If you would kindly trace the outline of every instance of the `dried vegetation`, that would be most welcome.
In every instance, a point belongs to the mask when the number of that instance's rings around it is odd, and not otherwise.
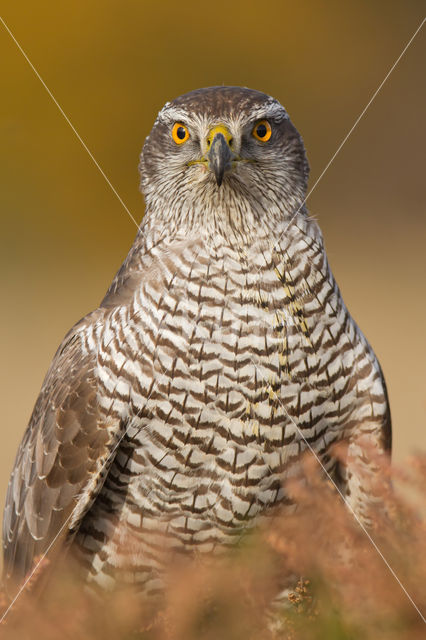
[[[295,515],[283,517],[278,513],[257,530],[247,535],[239,546],[220,559],[199,558],[170,567],[167,573],[167,591],[161,604],[143,600],[131,591],[122,590],[109,594],[101,600],[90,599],[70,571],[63,573],[62,579],[39,595],[36,583],[20,597],[0,627],[0,636],[12,640],[38,639],[161,640],[320,640],[325,639],[418,640],[425,637],[425,625],[416,607],[426,616],[426,527],[421,515],[421,501],[426,483],[426,456],[416,456],[405,465],[405,472],[393,470],[395,490],[389,492],[386,469],[383,473],[382,495],[387,512],[376,513],[370,533],[376,547],[350,513],[333,487],[325,481],[313,458],[305,460],[306,482],[294,486],[300,507]],[[285,597],[279,595],[288,583],[292,587]]]

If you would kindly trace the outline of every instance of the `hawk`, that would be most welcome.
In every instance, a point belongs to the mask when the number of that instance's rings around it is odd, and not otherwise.
[[[346,308],[328,264],[320,229],[304,208],[309,170],[302,139],[279,102],[266,94],[246,88],[221,86],[192,91],[166,104],[159,113],[140,157],[141,186],[147,210],[129,253],[99,307],[76,324],[66,336],[53,359],[20,446],[8,487],[3,527],[4,580],[10,594],[16,590],[44,553],[72,553],[78,560],[87,583],[107,589],[121,583],[133,584],[148,594],[161,588],[163,562],[173,553],[207,553],[234,544],[242,532],[269,515],[275,505],[295,509],[284,480],[298,473],[300,455],[310,448],[341,490],[363,523],[375,495],[370,482],[378,470],[359,445],[359,437],[366,437],[378,453],[390,451],[390,417],[384,379],[376,356]],[[333,454],[333,444],[347,442],[348,457],[342,461]]]

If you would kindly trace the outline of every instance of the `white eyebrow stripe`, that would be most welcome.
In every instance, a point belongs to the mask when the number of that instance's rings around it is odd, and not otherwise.
[[[157,120],[166,121],[164,120],[182,121],[180,120],[186,121],[188,118],[188,111],[178,107],[172,106],[169,101],[161,110],[158,115]]]
[[[255,119],[259,119],[268,118],[280,120],[289,119],[289,117],[286,111],[283,106],[274,99],[270,99],[266,104],[260,105],[252,109],[251,116]]]
[[[290,118],[282,105],[271,97],[263,103],[256,106],[252,106],[249,112],[243,108],[242,113],[224,117],[225,120],[242,125],[249,114],[250,120],[273,119],[280,121]],[[164,105],[159,113],[156,122],[170,123],[170,121],[179,122],[189,125],[197,125],[201,128],[206,128],[209,119],[206,114],[190,114],[186,108],[178,107],[169,102]]]

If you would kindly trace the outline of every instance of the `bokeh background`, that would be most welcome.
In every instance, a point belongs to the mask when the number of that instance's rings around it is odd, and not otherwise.
[[[213,2],[78,0],[71,3],[22,0],[1,2],[1,15],[139,223],[145,209],[138,190],[137,157],[158,110],[168,100],[196,87],[223,84],[245,85],[272,94],[284,104],[304,138],[311,163],[311,187],[423,18],[424,3],[415,1],[327,0],[243,2],[217,0]],[[1,378],[0,509],[17,448],[51,358],[67,330],[82,316],[97,306],[131,244],[137,229],[2,25],[0,23],[0,178]],[[394,459],[399,463],[411,452],[426,449],[425,394],[426,316],[426,224],[424,205],[425,98],[424,67],[426,48],[426,28],[419,34],[307,202],[324,231],[329,259],[350,310],[371,342],[381,362],[389,388],[394,427]]]

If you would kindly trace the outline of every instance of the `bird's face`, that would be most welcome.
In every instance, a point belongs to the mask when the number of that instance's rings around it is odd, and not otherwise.
[[[301,137],[291,123],[285,110],[276,100],[260,92],[238,87],[213,87],[188,93],[167,104],[160,112],[150,135],[147,139],[141,157],[141,187],[149,205],[150,201],[173,206],[208,206],[220,202],[222,206],[228,201],[230,206],[237,201],[251,202],[266,211],[273,206],[293,210],[304,198],[308,173],[308,167]]]

